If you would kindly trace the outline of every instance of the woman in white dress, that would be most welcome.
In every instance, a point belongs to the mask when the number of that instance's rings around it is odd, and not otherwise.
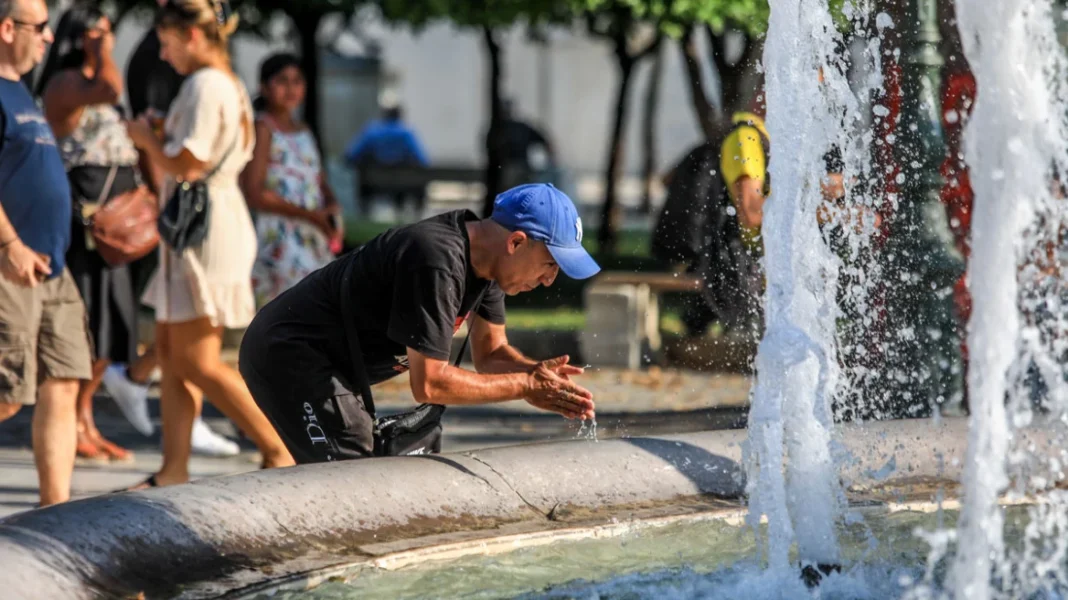
[[[160,140],[147,117],[128,123],[129,135],[152,163],[167,174],[160,203],[168,202],[179,180],[194,181],[212,173],[207,182],[211,212],[208,233],[201,244],[178,253],[161,243],[160,266],[146,289],[144,301],[155,307],[157,326],[156,340],[161,364],[161,413],[163,429],[163,467],[139,487],[163,486],[187,481],[192,423],[199,411],[201,391],[259,447],[265,467],[293,465],[293,460],[263,413],[258,409],[240,375],[220,359],[223,328],[243,328],[253,319],[255,308],[250,277],[257,250],[256,234],[237,180],[250,158],[254,144],[253,113],[246,89],[231,69],[226,39],[236,28],[236,18],[226,0],[171,0],[158,11],[155,24],[161,41],[161,56],[180,73],[188,75],[163,124],[164,140]]]

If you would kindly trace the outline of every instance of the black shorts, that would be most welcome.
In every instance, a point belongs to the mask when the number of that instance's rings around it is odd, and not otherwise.
[[[266,358],[262,343],[242,343],[239,358],[239,369],[254,399],[269,419],[298,464],[366,458],[374,455],[373,420],[359,395],[352,392],[350,386],[324,369],[308,369],[298,378],[291,375],[289,369],[272,369]],[[274,377],[265,376],[264,372],[275,373]]]

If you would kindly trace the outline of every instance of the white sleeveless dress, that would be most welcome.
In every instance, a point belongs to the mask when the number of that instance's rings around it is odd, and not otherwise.
[[[211,205],[210,224],[206,239],[199,247],[187,249],[179,255],[161,243],[159,268],[150,281],[143,297],[145,303],[155,308],[157,323],[181,323],[207,317],[215,327],[242,328],[250,323],[255,314],[251,274],[257,251],[257,237],[247,205],[238,183],[240,174],[251,158],[255,140],[251,122],[253,111],[245,86],[223,71],[205,67],[187,78],[170,110],[165,123],[165,153],[173,158],[185,150],[211,167],[226,159],[208,183]],[[167,177],[161,197],[161,207],[169,199],[175,187],[174,177]],[[225,156],[235,138],[239,138],[231,154]],[[249,129],[245,133],[242,126],[242,119],[248,119]]]

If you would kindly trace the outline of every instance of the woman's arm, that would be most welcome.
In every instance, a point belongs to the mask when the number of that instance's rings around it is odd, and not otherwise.
[[[179,154],[172,157],[165,153],[162,141],[157,138],[147,118],[143,117],[127,122],[127,132],[137,148],[142,151],[150,164],[164,173],[178,179],[189,181],[195,181],[209,170],[207,163],[196,158],[187,148],[183,148]]]
[[[249,206],[256,211],[303,219],[314,222],[314,212],[300,207],[294,204],[287,202],[276,193],[266,188],[266,180],[270,157],[271,140],[272,134],[270,127],[262,121],[256,121],[256,142],[252,158],[242,173],[241,178],[244,195]]]
[[[105,35],[91,42],[86,52],[96,54],[98,67],[92,79],[86,78],[80,69],[65,69],[51,78],[42,94],[45,115],[56,137],[68,136],[77,126],[81,111],[86,106],[105,104],[113,105],[121,101],[123,90],[122,76],[112,56],[113,35]]]

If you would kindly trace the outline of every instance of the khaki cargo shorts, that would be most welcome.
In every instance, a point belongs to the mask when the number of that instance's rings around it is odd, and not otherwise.
[[[0,403],[30,405],[36,403],[38,384],[46,379],[65,379],[84,380],[91,379],[92,347],[88,333],[86,309],[71,273],[65,268],[61,275],[45,281],[34,288],[21,287],[0,276]]]

